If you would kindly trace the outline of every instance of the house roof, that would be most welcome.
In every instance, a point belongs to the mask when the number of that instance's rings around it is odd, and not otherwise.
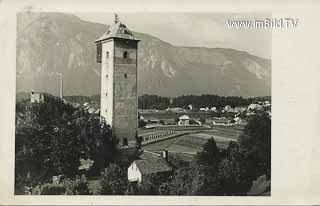
[[[98,42],[112,38],[116,38],[127,39],[139,41],[138,39],[134,37],[133,33],[125,26],[127,25],[120,23],[122,22],[118,22],[109,27],[109,28],[102,36],[95,41],[96,43]]]
[[[181,120],[189,120],[190,119],[189,116],[185,115],[182,116],[178,118]]]
[[[140,157],[141,159],[133,161],[136,163],[136,164],[139,170],[143,175],[150,174],[156,174],[156,173],[172,171],[173,169],[166,160],[161,157],[151,154],[143,153]]]

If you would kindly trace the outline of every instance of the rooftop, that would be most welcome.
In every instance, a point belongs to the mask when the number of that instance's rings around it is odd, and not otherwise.
[[[119,21],[120,22],[115,22],[102,36],[95,41],[96,43],[101,41],[113,38],[116,38],[127,39],[139,41],[138,39],[134,37],[133,33],[127,28],[125,24],[124,24]]]
[[[189,116],[185,115],[182,116],[178,118],[181,120],[189,120],[190,119]]]
[[[153,174],[161,172],[165,172],[172,171],[173,168],[172,168],[166,160],[161,157],[151,154],[147,153],[143,153],[140,157],[140,159],[134,161],[142,174]]]

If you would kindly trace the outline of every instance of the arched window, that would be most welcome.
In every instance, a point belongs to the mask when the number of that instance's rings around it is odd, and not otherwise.
[[[128,77],[126,73],[124,74],[124,78],[126,78],[127,80]]]
[[[109,52],[107,50],[106,55],[106,59],[109,59]]]
[[[123,58],[126,59],[128,58],[128,53],[129,52],[125,51],[123,53]]]

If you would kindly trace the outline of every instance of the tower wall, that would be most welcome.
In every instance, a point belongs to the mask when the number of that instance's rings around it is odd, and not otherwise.
[[[114,135],[118,138],[128,138],[129,142],[135,140],[137,129],[137,89],[137,42],[129,40],[121,39],[114,39],[114,72],[113,76],[114,80],[113,88],[114,94],[113,105],[114,103],[113,112],[113,122],[112,129]],[[127,52],[127,58],[124,58],[124,53]]]
[[[112,126],[112,132],[114,136],[120,139],[126,138],[130,141],[134,141],[136,136],[138,124],[137,109],[138,104],[137,91],[137,41],[122,39],[115,39],[117,38],[102,43],[101,66],[101,107],[100,114],[106,121],[106,122]],[[125,51],[127,53],[125,59],[124,55]]]
[[[102,44],[102,52],[101,59],[102,57],[101,66],[101,92],[100,109],[100,113],[101,117],[105,118],[106,122],[112,126],[113,126],[113,98],[114,94],[113,93],[114,71],[114,42],[115,41],[111,40]],[[109,57],[107,57],[107,52],[109,53]]]

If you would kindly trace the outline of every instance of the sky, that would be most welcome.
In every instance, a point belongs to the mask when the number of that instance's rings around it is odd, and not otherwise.
[[[174,45],[178,46],[220,48],[230,48],[248,52],[249,53],[261,57],[271,59],[272,41],[272,31],[269,29],[256,29],[252,28],[248,29],[242,29],[228,28],[227,21],[230,20],[263,20],[271,16],[271,14],[265,13],[149,13],[118,13],[121,22],[127,25],[130,30],[137,32],[149,34]],[[114,21],[114,13],[74,13],[83,20],[110,25],[112,25]]]

